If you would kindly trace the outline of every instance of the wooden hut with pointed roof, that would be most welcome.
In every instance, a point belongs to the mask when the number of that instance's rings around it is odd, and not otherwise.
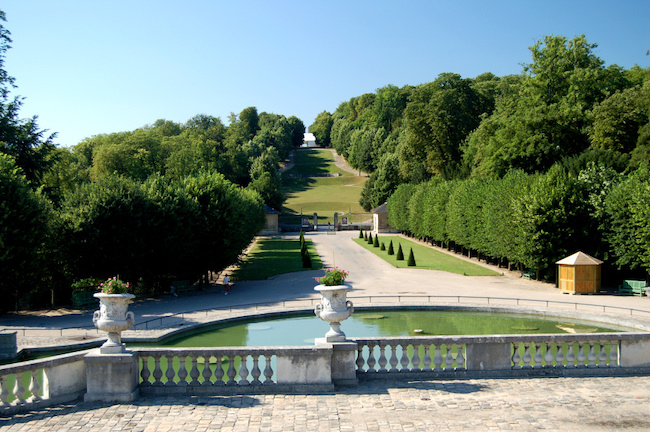
[[[601,284],[601,265],[603,262],[580,251],[557,262],[559,277],[559,288],[562,293],[579,294],[587,294],[600,292]]]

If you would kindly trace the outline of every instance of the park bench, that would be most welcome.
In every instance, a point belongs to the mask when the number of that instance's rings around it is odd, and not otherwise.
[[[620,294],[640,296],[646,295],[647,286],[645,280],[624,280],[622,285],[619,286],[618,290]]]
[[[196,291],[197,287],[194,285],[188,280],[175,280],[177,281],[172,281],[171,286],[175,288],[174,292],[178,295],[190,292]]]
[[[529,268],[531,269],[525,269],[522,273],[522,277],[525,279],[529,280],[535,277],[536,271],[535,273],[535,269]]]

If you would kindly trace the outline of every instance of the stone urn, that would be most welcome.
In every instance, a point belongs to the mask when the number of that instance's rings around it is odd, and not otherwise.
[[[121,332],[131,328],[135,322],[135,318],[133,312],[128,311],[128,305],[132,302],[135,297],[133,294],[113,294],[95,293],[94,297],[100,300],[100,309],[94,312],[93,319],[94,324],[98,329],[108,333],[108,340],[104,343],[100,349],[101,354],[116,354],[125,352],[125,346],[121,341]]]
[[[326,333],[325,342],[344,342],[347,336],[340,329],[340,323],[352,315],[354,308],[352,302],[347,300],[347,292],[352,288],[348,285],[341,285],[331,286],[319,285],[313,288],[321,293],[321,303],[317,304],[314,311],[319,318],[329,323],[331,329]]]

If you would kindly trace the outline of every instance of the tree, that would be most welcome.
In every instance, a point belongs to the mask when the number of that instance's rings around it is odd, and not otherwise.
[[[389,210],[388,223],[393,227],[401,231],[409,231],[409,212],[408,203],[415,190],[415,186],[410,184],[402,184],[397,189],[390,197],[387,202],[388,212]]]
[[[309,128],[309,132],[313,133],[316,138],[316,142],[320,145],[326,147],[331,147],[331,140],[330,138],[333,121],[330,112],[324,111],[316,116],[313,124]]]
[[[48,281],[54,262],[51,253],[53,228],[56,218],[48,201],[40,194],[32,190],[26,177],[12,157],[0,153],[0,295],[4,299],[0,304],[0,310],[7,311],[20,302],[24,306],[29,306],[23,302],[31,300],[29,294],[49,287]],[[36,304],[42,306],[45,302],[35,297]]]
[[[16,165],[21,168],[28,182],[33,186],[40,184],[43,176],[54,161],[50,156],[55,148],[53,141],[55,133],[45,137],[46,131],[38,129],[36,116],[28,119],[19,119],[19,112],[23,100],[20,96],[10,97],[11,89],[15,88],[14,80],[4,69],[5,54],[10,47],[11,40],[9,31],[3,26],[1,22],[6,20],[5,12],[0,11],[0,152],[10,156],[14,159]]]

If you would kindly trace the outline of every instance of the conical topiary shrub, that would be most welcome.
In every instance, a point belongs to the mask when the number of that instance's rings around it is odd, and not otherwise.
[[[383,251],[385,251],[386,250],[385,243],[383,242],[381,242],[380,250]]]
[[[404,256],[403,251],[401,245],[401,243],[399,243],[398,251],[396,257],[397,260],[404,260]]]
[[[374,247],[379,247],[379,243],[378,236],[377,234],[374,239],[373,246]]]
[[[312,262],[309,253],[307,253],[302,255],[302,262],[303,268],[311,268],[312,266]]]
[[[366,232],[364,232],[364,240],[367,241],[368,240],[368,236]]]
[[[411,247],[410,251],[407,264],[409,266],[416,266],[416,262],[415,261],[413,251]]]
[[[360,230],[359,233],[359,239],[360,239],[364,238],[364,234],[363,230]]]
[[[393,243],[391,239],[388,250],[388,255],[394,255],[395,251],[394,253]]]
[[[302,230],[300,231],[300,235],[299,239],[301,244],[305,242],[305,240],[304,235]]]
[[[373,239],[372,234],[371,232],[368,236],[368,241],[367,239],[368,244],[373,244]]]

